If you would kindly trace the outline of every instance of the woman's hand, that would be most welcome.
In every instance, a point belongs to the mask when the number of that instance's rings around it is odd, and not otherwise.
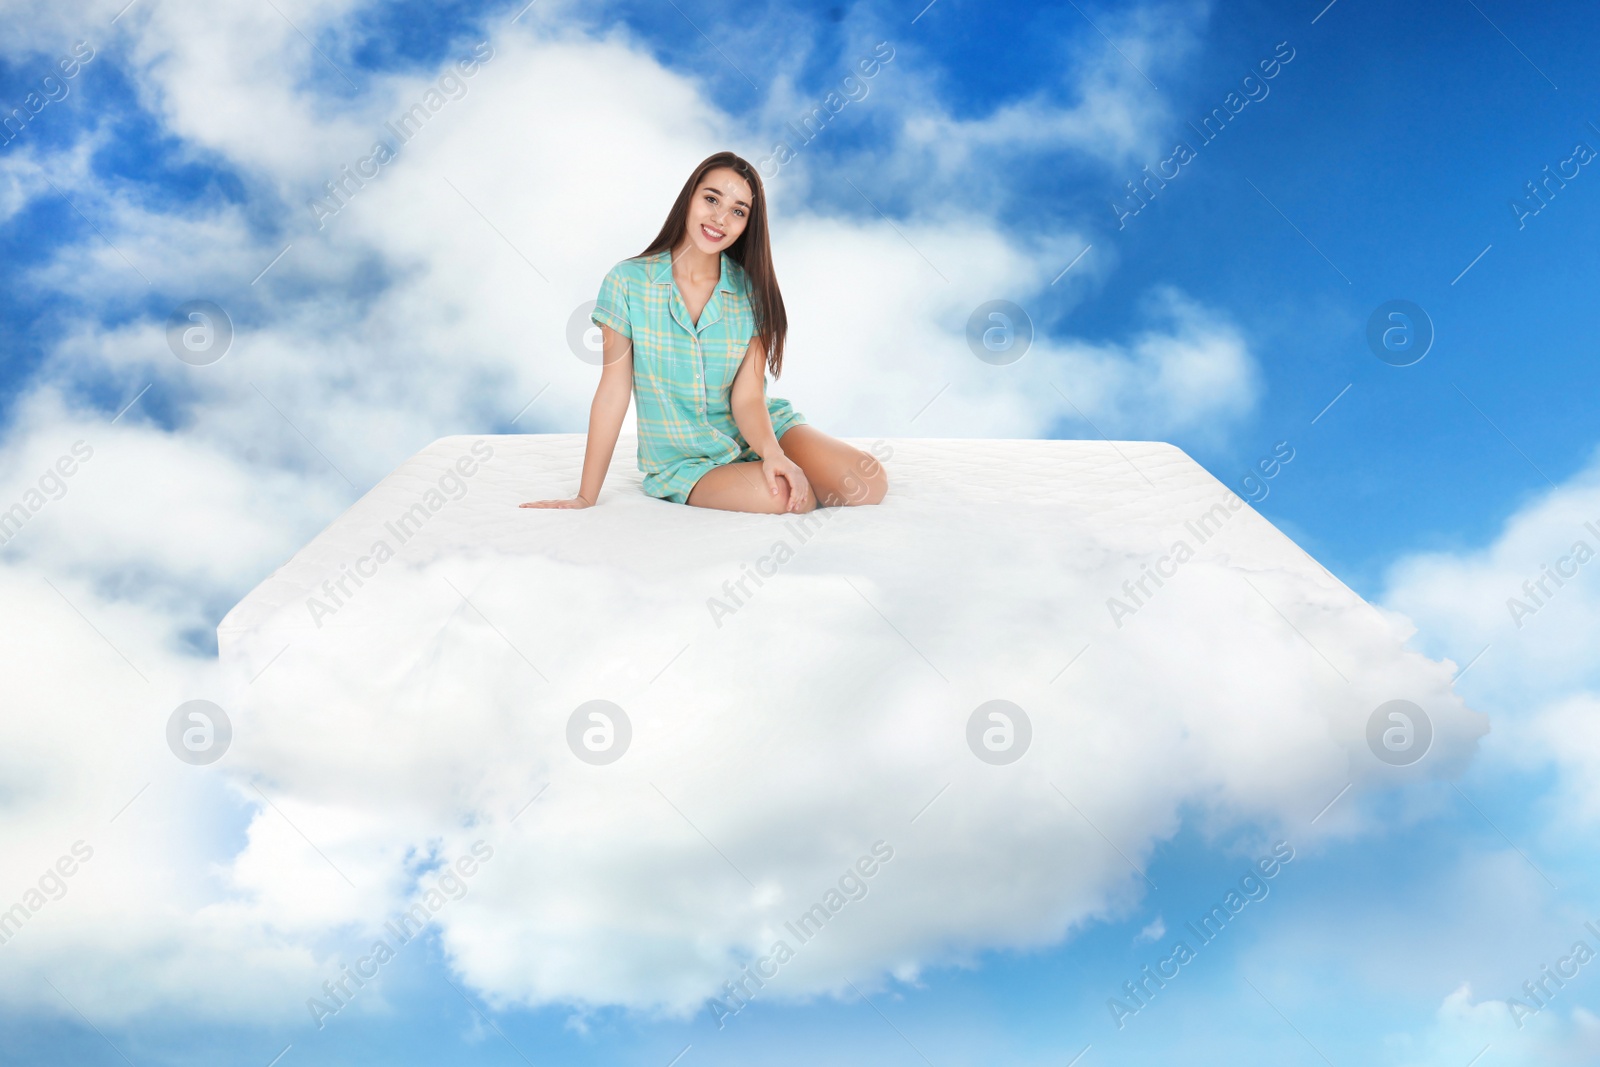
[[[580,495],[570,499],[554,499],[523,503],[518,506],[524,508],[553,508],[574,509],[590,507],[594,505]]]
[[[781,497],[783,490],[779,483],[780,474],[786,481],[789,489],[785,511],[799,512],[810,492],[809,486],[803,470],[780,451],[762,459],[762,472],[771,492]]]

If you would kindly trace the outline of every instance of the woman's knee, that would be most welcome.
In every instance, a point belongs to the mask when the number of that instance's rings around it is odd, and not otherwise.
[[[869,453],[855,449],[856,455],[841,474],[839,491],[843,499],[838,502],[847,505],[877,504],[881,502],[887,491],[887,475],[881,463]]]
[[[788,505],[792,490],[789,480],[783,474],[777,474],[777,492],[773,493],[763,479],[757,488],[752,488],[746,499],[748,506],[747,510],[764,514],[777,514],[792,513]],[[816,492],[808,492],[798,511],[809,512],[817,506]]]

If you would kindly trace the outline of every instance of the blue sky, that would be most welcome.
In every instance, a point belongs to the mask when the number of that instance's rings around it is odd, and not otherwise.
[[[107,599],[154,606],[191,659],[214,655],[212,631],[227,609],[298,545],[427,441],[453,432],[581,432],[587,409],[581,388],[513,423],[543,377],[540,360],[564,347],[558,328],[524,343],[528,359],[510,370],[483,357],[443,387],[437,370],[394,383],[393,393],[361,381],[372,356],[391,340],[359,318],[418,272],[432,237],[410,243],[405,212],[334,220],[334,235],[313,235],[303,203],[317,180],[364,147],[373,117],[415,98],[415,87],[494,32],[622,42],[641,67],[694,88],[753,155],[835,84],[858,55],[887,39],[896,47],[869,94],[851,105],[803,153],[803,165],[772,184],[797,228],[807,219],[865,229],[881,210],[944,266],[961,255],[937,230],[974,222],[1019,251],[998,278],[1004,290],[962,289],[938,325],[960,330],[960,308],[1003,297],[1024,307],[1044,339],[1018,375],[1059,357],[1057,379],[1070,390],[1073,358],[1097,345],[1125,353],[1137,332],[1164,328],[1151,296],[1164,286],[1248,352],[1254,393],[1225,391],[1177,415],[1128,391],[1074,412],[1015,405],[1019,436],[1172,440],[1236,491],[1250,466],[1287,440],[1295,452],[1255,507],[1365,599],[1413,619],[1413,645],[1463,666],[1484,652],[1457,690],[1495,725],[1466,773],[1340,801],[1362,813],[1352,826],[1322,837],[1306,813],[1297,856],[1269,887],[1119,1030],[1106,1005],[1265,850],[1239,826],[1214,838],[1193,818],[1129,874],[1120,913],[1029,951],[992,950],[889,981],[869,997],[757,1002],[720,1030],[703,1011],[686,1022],[610,1008],[491,1008],[429,940],[381,972],[388,1011],[341,1014],[319,1032],[306,1017],[223,1021],[175,1004],[64,1012],[26,972],[0,982],[0,1058],[16,1063],[1593,1063],[1600,1056],[1600,965],[1588,965],[1525,1029],[1512,1024],[1505,1001],[1598,924],[1591,643],[1600,599],[1583,573],[1542,629],[1510,629],[1502,601],[1568,542],[1568,506],[1600,522],[1593,358],[1600,180],[1587,163],[1532,216],[1526,186],[1600,139],[1592,6],[1487,1],[1152,5],[610,4],[591,12],[542,4],[514,31],[519,4],[355,4],[300,24],[328,60],[297,50],[268,54],[282,86],[202,90],[205,66],[162,58],[167,24],[140,8],[73,17],[17,3],[6,21],[29,28],[0,54],[0,104],[19,104],[74,41],[91,37],[98,52],[53,103],[0,151],[0,249],[11,269],[0,300],[0,428],[7,438],[8,501],[58,449],[57,401],[108,418],[156,382],[131,411],[137,425],[174,448],[201,444],[231,411],[208,385],[147,373],[118,347],[157,327],[198,277],[241,332],[235,362],[261,373],[324,313],[339,317],[310,434],[351,475],[354,491],[274,425],[239,454],[257,491],[283,514],[186,528],[206,550],[246,544],[216,567],[110,547],[117,532],[68,548],[26,548],[10,567],[79,574]],[[601,194],[650,171],[637,142],[608,138],[599,84],[520,102],[493,96],[509,141],[557,122],[587,123],[591,150],[568,166],[595,174],[595,198],[571,208],[609,243],[575,258],[605,264],[631,254],[654,234],[616,221],[660,213],[615,205]],[[909,130],[920,120],[981,125],[1011,106],[1072,114],[1092,99],[1129,115],[1097,132],[994,145],[947,141],[956,163],[931,167]],[[1365,343],[1368,316],[1392,299],[1425,311],[1437,335],[1426,358],[1404,368],[1380,361]],[[849,435],[904,434],[889,418],[874,426],[848,377],[795,373]],[[1286,41],[1294,54],[1213,142],[1200,145],[1196,123]],[[1121,220],[1125,184],[1170,155],[1176,139],[1196,156],[1137,215]],[[299,129],[266,108],[229,113],[218,101],[275,91],[327,118]],[[220,791],[196,795],[223,807],[206,832],[238,846],[246,808]],[[95,971],[93,944],[67,936],[54,972],[69,982]],[[1012,436],[995,423],[929,425],[928,436]],[[286,243],[299,247],[264,287],[249,280]],[[570,302],[593,293],[599,274],[557,278]],[[331,428],[376,414],[360,451]],[[509,78],[520,53],[506,46],[484,70]],[[411,309],[431,315],[435,290],[408,290]]]

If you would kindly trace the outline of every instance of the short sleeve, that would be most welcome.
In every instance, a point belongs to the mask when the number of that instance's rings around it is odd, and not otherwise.
[[[619,263],[607,273],[600,288],[595,307],[591,313],[591,321],[597,325],[609,327],[619,334],[631,340],[631,325],[627,278],[625,272],[625,264]]]

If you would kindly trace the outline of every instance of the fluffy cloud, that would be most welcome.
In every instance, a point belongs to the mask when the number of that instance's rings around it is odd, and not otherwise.
[[[910,56],[882,72],[860,119],[883,133],[881,150],[866,149],[859,167],[878,188],[889,187],[924,212],[941,215],[955,203],[967,208],[977,201],[971,190],[982,189],[1004,204],[1011,196],[997,176],[1014,161],[1052,152],[1068,166],[1124,168],[1159,148],[1171,119],[1170,109],[1147,77],[1159,78],[1183,63],[1193,52],[1209,14],[1209,4],[1180,1],[1095,12],[1095,23],[1114,44],[1096,32],[1085,32],[1061,58],[1061,74],[1040,91],[998,105],[988,112],[957,116],[938,106],[938,77],[916,61],[914,47],[891,32],[889,41]],[[771,110],[778,123],[802,113],[813,104],[798,96]]]
[[[1445,997],[1438,1009],[1435,1029],[1420,1036],[1394,1035],[1387,1041],[1403,1067],[1450,1067],[1471,1061],[1491,1048],[1496,1062],[1513,1067],[1542,1067],[1553,1064],[1578,1064],[1592,1062],[1600,1050],[1600,1017],[1582,1007],[1550,1008],[1517,1026],[1504,1000],[1475,1000],[1471,986],[1464,983]]]
[[[793,952],[771,997],[807,996],[1005,947],[1039,948],[1091,919],[1123,914],[1138,900],[1142,865],[1187,813],[1218,836],[1286,828],[1305,843],[1311,817],[1346,786],[1387,780],[1366,746],[1366,720],[1375,706],[1400,694],[1428,706],[1438,733],[1427,772],[1457,772],[1484,724],[1449,691],[1451,668],[1403,649],[1405,622],[1372,610],[1246,509],[1121,625],[1106,603],[1226,491],[1172,448],[1127,445],[1154,488],[1110,445],[986,442],[898,441],[890,465],[900,494],[879,507],[835,516],[721,626],[706,601],[790,530],[766,516],[729,523],[623,492],[587,513],[518,513],[525,480],[544,493],[580,462],[581,436],[536,444],[510,437],[483,440],[495,454],[392,560],[367,561],[359,588],[343,576],[379,541],[401,548],[390,526],[467,452],[471,438],[450,438],[409,463],[236,608],[220,629],[231,704],[243,725],[231,772],[294,799],[325,851],[361,885],[378,885],[396,857],[435,839],[457,852],[476,835],[497,849],[492,872],[441,922],[448,951],[466,978],[499,1003],[577,1002],[687,1012],[761,960],[781,938]],[[1026,758],[1002,769],[975,760],[965,729],[974,708],[1000,695],[1025,707],[1034,725]],[[575,708],[596,697],[620,702],[634,726],[625,758],[599,768],[578,759],[566,733]],[[789,929],[879,839],[894,851],[864,895],[810,944]],[[244,852],[262,896],[290,896],[282,877]],[[1076,639],[1090,646],[1058,684]],[[625,457],[611,477],[628,485]]]
[[[1470,656],[1486,645],[1491,646],[1474,672],[1491,678],[1498,691],[1520,691],[1547,697],[1596,680],[1597,664],[1589,637],[1600,624],[1600,533],[1600,456],[1598,452],[1587,465],[1562,485],[1540,494],[1507,519],[1492,543],[1471,551],[1423,553],[1398,562],[1391,572],[1385,599],[1425,625],[1432,641]]]
[[[1492,542],[1472,551],[1423,553],[1398,562],[1391,572],[1384,602],[1418,621],[1433,648],[1447,652],[1463,664],[1481,653],[1462,686],[1483,704],[1504,713],[1487,751],[1500,767],[1557,770],[1548,831],[1556,841],[1575,823],[1592,831],[1600,811],[1595,771],[1600,765],[1600,736],[1594,727],[1596,706],[1600,703],[1600,661],[1595,657],[1593,636],[1600,628],[1600,483],[1600,453],[1565,483],[1535,497],[1507,519]]]

